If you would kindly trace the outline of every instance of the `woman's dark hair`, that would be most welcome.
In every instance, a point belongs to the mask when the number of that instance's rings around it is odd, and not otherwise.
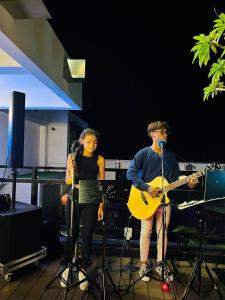
[[[77,147],[78,148],[80,145],[79,140],[74,140],[71,142],[70,151],[72,153],[74,153]]]
[[[82,138],[83,139],[88,135],[94,135],[97,139],[98,141],[100,138],[100,134],[96,130],[91,128],[87,128],[82,131],[79,138],[79,142]],[[83,145],[79,143],[74,152],[76,152],[76,156],[75,160],[78,167],[79,169],[80,162],[83,152]],[[98,154],[97,149],[96,149],[93,154],[96,159],[97,161],[98,159]]]
[[[81,143],[80,145],[80,140],[85,138],[85,136],[90,135],[95,135],[98,140],[99,140],[100,136],[100,135],[96,130],[89,128],[85,129],[81,132],[81,133],[78,140],[73,140],[71,143],[70,152],[80,152],[82,150],[83,152],[83,147]]]
[[[85,129],[81,132],[79,140],[80,139],[81,139],[85,138],[86,135],[95,135],[98,140],[100,138],[100,134],[96,130],[91,128],[86,128],[88,129]]]

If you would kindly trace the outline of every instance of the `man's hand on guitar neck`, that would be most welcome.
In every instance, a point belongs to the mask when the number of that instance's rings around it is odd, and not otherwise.
[[[147,191],[147,192],[150,196],[150,197],[154,198],[155,197],[159,197],[161,195],[162,191],[161,189],[157,187],[152,187],[150,185]]]
[[[198,177],[194,174],[190,175],[188,177],[188,185],[190,189],[194,189],[195,188],[199,181],[198,182]]]

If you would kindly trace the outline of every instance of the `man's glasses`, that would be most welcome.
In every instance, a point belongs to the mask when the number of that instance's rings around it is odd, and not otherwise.
[[[162,134],[163,135],[167,134],[168,135],[169,135],[169,131],[165,130],[154,130],[154,132],[158,132]]]

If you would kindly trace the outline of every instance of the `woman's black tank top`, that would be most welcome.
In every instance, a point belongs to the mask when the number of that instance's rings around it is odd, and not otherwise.
[[[95,156],[89,157],[88,157],[81,155],[80,160],[79,158],[78,170],[77,179],[80,180],[95,180],[98,178],[99,168],[97,164],[97,159]]]

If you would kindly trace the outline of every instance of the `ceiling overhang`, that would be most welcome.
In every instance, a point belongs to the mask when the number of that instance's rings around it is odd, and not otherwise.
[[[63,63],[67,54],[48,22],[42,19],[14,19],[1,3],[2,2],[12,2],[10,1],[0,1],[0,105],[0,109],[7,109],[9,104],[9,100],[12,96],[12,91],[18,91],[26,94],[26,109],[74,110],[78,110],[82,109],[82,82],[77,82],[67,81],[64,77]],[[40,0],[32,0],[31,2],[40,2]],[[15,15],[15,10],[10,6]]]

